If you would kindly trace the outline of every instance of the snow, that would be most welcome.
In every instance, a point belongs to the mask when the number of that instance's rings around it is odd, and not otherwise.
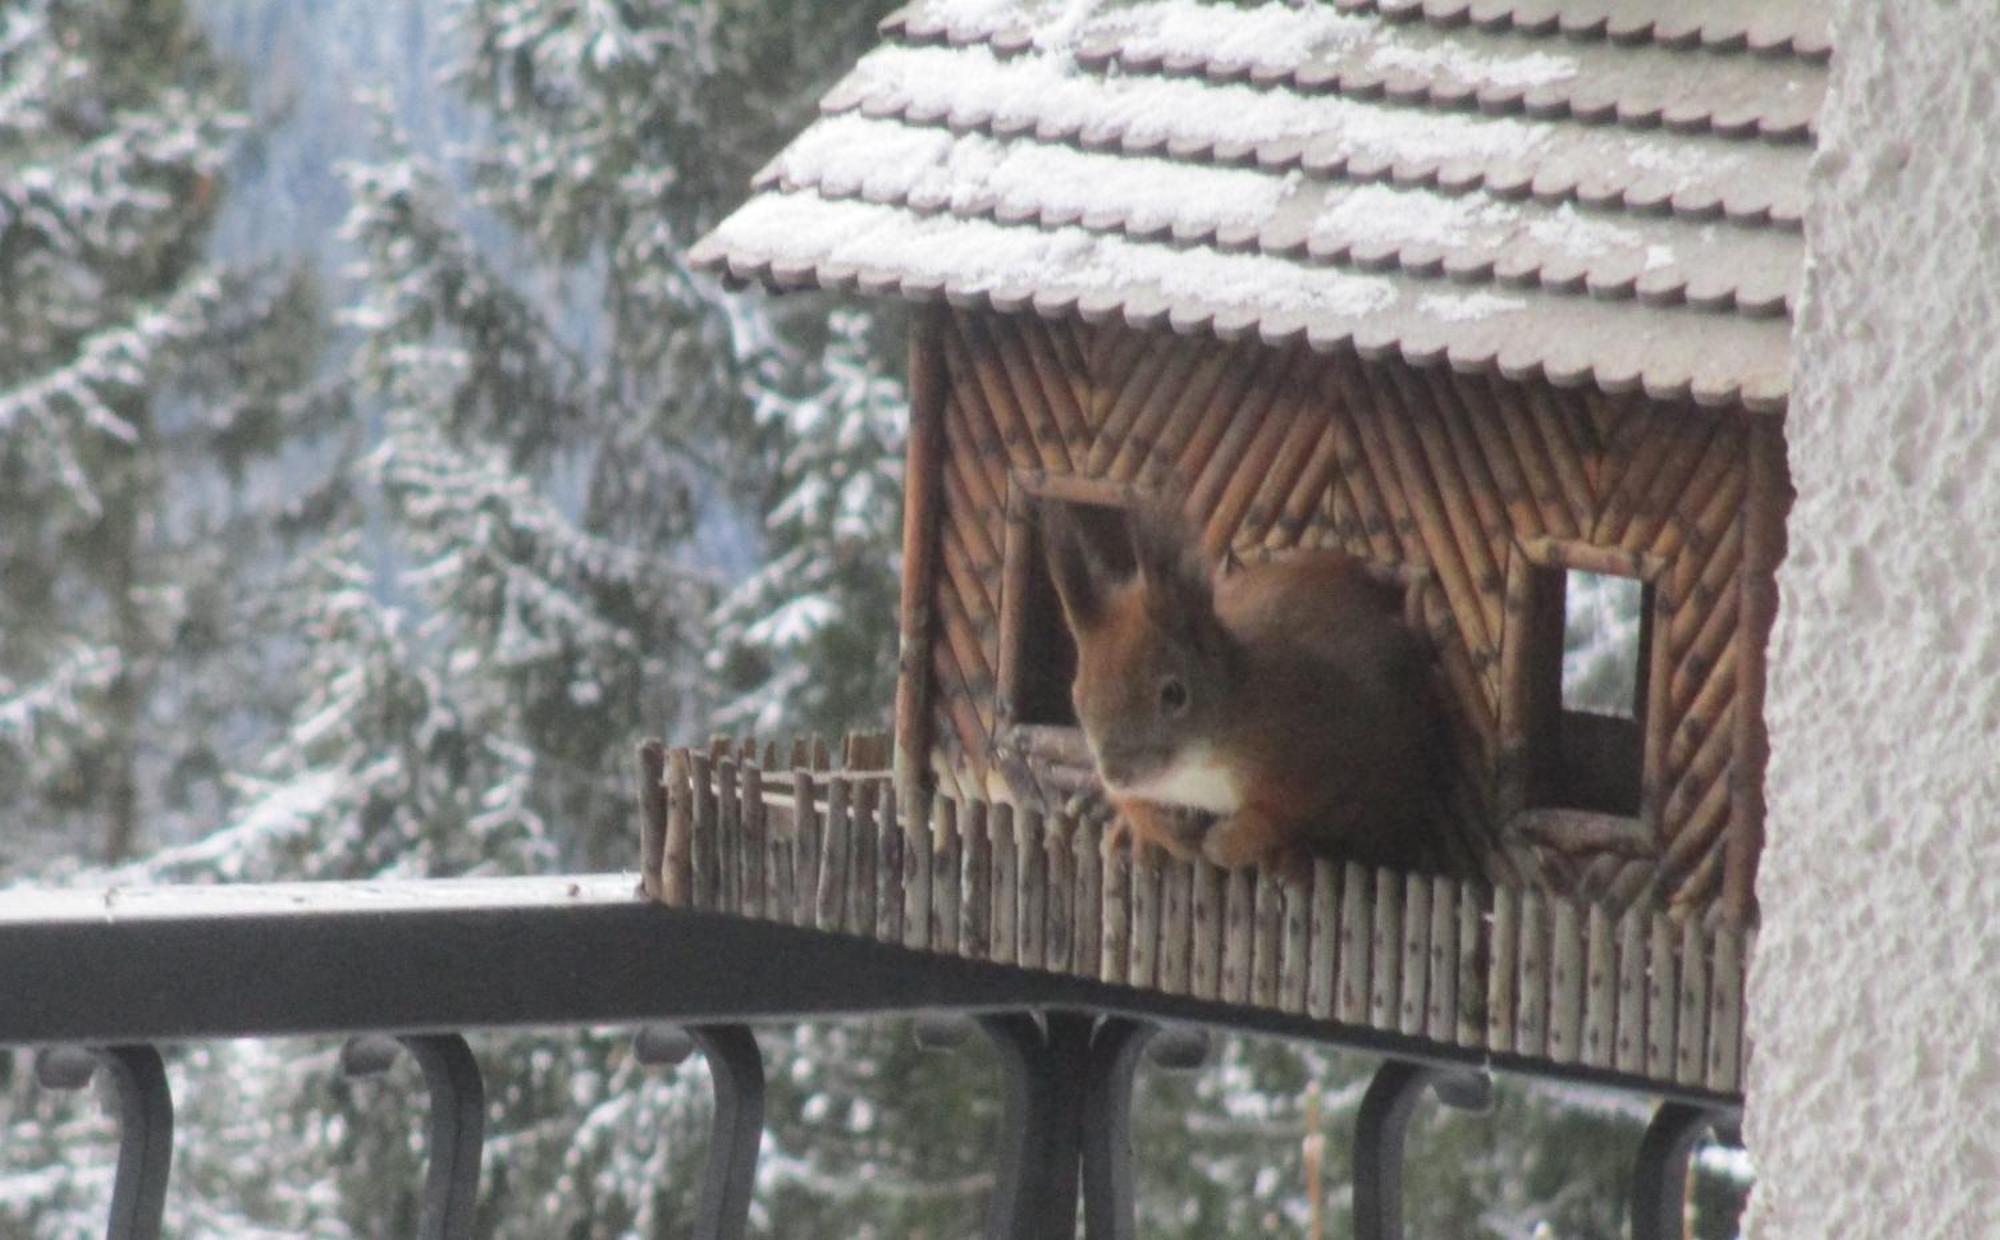
[[[1481,291],[1463,293],[1427,293],[1418,300],[1418,310],[1442,322],[1459,323],[1479,320],[1495,315],[1527,310],[1527,303],[1524,299]]]
[[[2000,33],[1989,6],[1893,5],[1844,0],[1834,6],[1835,67],[1813,166],[1805,290],[1795,335],[1796,390],[1786,430],[1797,497],[1769,673],[1768,841],[1758,885],[1764,918],[1750,985],[1749,1145],[1760,1174],[1745,1224],[1750,1240],[1813,1240],[1833,1236],[1989,1237],[2000,1209],[2000,833],[2000,467],[2000,352],[2000,236],[1988,187],[2000,180],[2000,149],[1991,136]]]
[[[937,0],[922,7],[925,15],[945,21],[955,32],[990,33],[1025,22],[1039,51],[1066,53],[1089,39],[1114,38],[1124,54],[1141,58],[1200,58],[1216,63],[1275,71],[1290,71],[1364,47],[1377,65],[1506,86],[1537,86],[1569,80],[1578,72],[1575,58],[1543,51],[1475,53],[1451,38],[1439,36],[1424,27],[1394,27],[1371,18],[1337,13],[1329,5],[1231,5],[1180,0],[1148,0],[1142,3],[1071,0],[1055,3],[1024,3],[1019,0]]]
[[[1648,238],[1637,229],[1579,212],[1572,204],[1565,202],[1551,212],[1534,215],[1525,221],[1527,234],[1536,242],[1568,255],[1584,258],[1595,257],[1617,250],[1634,249],[1646,244]],[[1668,262],[1672,261],[1672,249],[1665,246],[1657,246]],[[1648,263],[1650,269],[1652,256],[1649,252]]]
[[[1522,207],[1476,195],[1446,197],[1423,191],[1402,190],[1383,185],[1371,184],[1328,189],[1326,204],[1313,219],[1312,234],[1316,240],[1370,241],[1457,247],[1477,243],[1489,246],[1503,244],[1524,217]]]
[[[1352,248],[1394,253],[1417,248],[1457,255],[1571,263],[1613,258],[1649,272],[1681,266],[1681,254],[1724,269],[1738,253],[1761,263],[1772,244],[1796,244],[1787,239],[1736,228],[1719,238],[1713,225],[1693,225],[1677,219],[1578,210],[1575,205],[1503,200],[1480,194],[1445,195],[1427,189],[1311,178],[1296,170],[1285,173],[1080,149],[1027,137],[1003,139],[851,113],[832,115],[812,125],[770,167],[786,189],[816,189],[822,196],[907,205],[922,214],[938,211],[1004,220],[1078,221],[1087,231],[1196,237],[1227,229],[1286,233],[1302,224],[1314,253],[1336,253]],[[1461,316],[1501,307],[1489,300],[1458,305]]]
[[[1526,88],[1556,84],[1576,77],[1578,70],[1576,59],[1540,51],[1518,56],[1476,54],[1461,46],[1439,40],[1425,45],[1398,44],[1399,31],[1384,31],[1382,41],[1370,58],[1379,67],[1405,70],[1431,76],[1456,78],[1463,81]]]
[[[24,423],[67,413],[79,415],[92,429],[128,443],[136,431],[104,405],[107,395],[132,393],[145,385],[157,355],[173,345],[187,344],[204,328],[203,317],[222,300],[222,283],[216,276],[202,276],[174,292],[162,305],[140,311],[131,321],[109,327],[82,342],[73,361],[0,394],[0,434],[10,434]]]
[[[1141,227],[1173,222],[1212,229],[1227,224],[1253,225],[1266,219],[1288,192],[1284,178],[1251,170],[1222,169],[1155,158],[1123,158],[1028,141],[1004,142],[976,134],[955,139],[948,131],[870,120],[850,113],[816,123],[778,159],[778,167],[794,182],[830,189],[851,185],[858,172],[862,193],[964,211],[990,195],[1001,205],[1057,214],[1097,211],[1129,219]]]
[[[87,727],[91,724],[86,702],[104,694],[126,666],[118,651],[104,646],[77,643],[36,681],[23,689],[8,683],[0,686],[0,742],[27,750],[34,749],[38,732],[51,729]]]
[[[202,869],[230,879],[238,876],[244,858],[267,856],[273,845],[303,835],[317,818],[337,802],[348,779],[345,772],[323,770],[308,772],[292,780],[269,785],[245,805],[231,825],[188,844],[157,851],[147,858],[144,868],[151,875]]]
[[[630,905],[638,902],[636,873],[535,877],[484,878],[198,885],[64,890],[25,888],[10,890],[0,905],[0,924],[42,922],[119,922],[279,916],[297,913],[368,916],[397,911],[499,909],[527,906]]]
[[[797,394],[767,391],[758,402],[757,420],[787,435],[778,498],[764,517],[765,561],[725,594],[711,612],[712,636],[706,664],[721,677],[733,665],[751,664],[763,669],[717,710],[716,725],[766,735],[796,727],[801,719],[824,717],[831,702],[887,700],[896,639],[894,628],[873,622],[896,607],[902,483],[902,452],[908,403],[904,388],[868,345],[869,320],[851,309],[830,315],[828,344],[818,357],[819,374]],[[849,646],[858,634],[869,645],[858,655]],[[857,679],[839,674],[846,666],[856,669]]]
[[[900,210],[850,202],[829,203],[811,194],[760,197],[729,218],[718,234],[732,251],[758,253],[778,261],[829,262],[892,270],[908,276],[946,281],[965,291],[989,291],[999,287],[1062,288],[1082,294],[1126,295],[1148,287],[1170,299],[1222,309],[1308,312],[1359,317],[1388,305],[1396,298],[1396,285],[1386,278],[1303,266],[1266,256],[1223,254],[1207,247],[1175,249],[1093,234],[1075,227],[1051,230],[1007,227],[980,220],[914,217]]]
[[[1547,122],[1380,106],[1336,96],[1305,96],[1294,91],[1212,83],[1207,80],[1085,74],[1067,56],[1043,54],[1001,58],[985,47],[955,48],[887,46],[864,57],[847,83],[866,99],[906,101],[905,110],[991,114],[996,120],[1032,122],[1068,130],[1116,128],[1131,142],[1195,137],[1211,143],[1262,144],[1289,138],[1325,138],[1356,151],[1396,159],[1521,158],[1549,141],[1558,131]]]
[[[746,637],[752,643],[769,646],[789,646],[801,644],[836,620],[839,612],[831,599],[817,595],[805,595],[786,600],[764,617],[748,627]]]
[[[1747,168],[1743,144],[1701,135],[1636,134],[1628,129],[1413,107],[1186,77],[1084,70],[1063,40],[1044,38],[1028,53],[1001,56],[987,46],[886,45],[865,57],[834,95],[835,112],[808,130],[773,165],[787,185],[820,187],[828,197],[906,202],[919,210],[1084,220],[1096,228],[1129,225],[1142,233],[1169,224],[1180,236],[1259,224],[1317,207],[1304,223],[1317,250],[1359,244],[1383,251],[1419,246],[1481,248],[1488,256],[1538,247],[1542,257],[1586,261],[1614,256],[1649,273],[1696,254],[1697,227],[1685,220],[1438,192],[1220,165],[1205,158],[1155,157],[1161,147],[1259,149],[1287,142],[1309,162],[1347,160],[1380,166],[1443,165],[1508,177],[1537,168],[1566,177],[1620,177],[1720,195],[1738,188]],[[1135,48],[1172,34],[1178,51],[1198,48],[1191,32],[1212,24],[1219,39],[1248,17],[1217,6],[1168,4],[1104,8],[1092,20]],[[1419,53],[1394,41],[1423,38],[1427,63],[1450,59],[1436,33],[1364,22],[1376,41],[1369,54],[1412,61]],[[1042,20],[1041,33],[1076,16],[1071,8],[976,5],[952,11],[1003,28],[1005,11]],[[1319,39],[1342,39],[1355,17],[1264,6],[1261,21],[1306,23]],[[1718,252],[1725,266],[1741,254],[1749,271],[1766,264],[1773,238],[1757,230],[1730,229]],[[1514,66],[1515,81],[1552,81],[1570,70],[1559,53],[1539,52],[1548,63]]]
[[[1380,27],[1367,19],[1343,15],[1321,6],[1297,7],[1269,4],[1241,7],[1173,0],[1111,7],[1097,20],[1084,25],[1084,35],[1115,34],[1122,48],[1146,56],[1201,56],[1225,63],[1254,67],[1293,68],[1316,53],[1356,44]]]
[[[791,180],[811,183],[834,177],[851,176],[856,168],[867,170],[863,183],[876,187],[878,176],[899,177],[892,185],[908,180],[910,170],[944,170],[962,146],[968,163],[973,146],[956,142],[950,131],[880,122],[852,114],[829,117],[811,126],[784,150],[772,167]]]
[[[1635,168],[1652,175],[1668,179],[1676,192],[1690,190],[1699,185],[1721,186],[1743,177],[1748,169],[1746,157],[1734,150],[1729,143],[1686,139],[1647,138],[1628,140],[1624,145],[1624,158]]]
[[[1266,315],[1301,314],[1358,321],[1395,304],[1408,285],[1402,280],[1258,255],[1226,254],[1206,246],[1175,248],[1089,232],[1076,226],[1054,229],[1009,226],[948,216],[920,217],[899,209],[851,201],[829,202],[810,192],[758,197],[727,220],[716,237],[730,252],[784,264],[845,265],[893,272],[906,279],[945,285],[966,293],[1027,289],[1127,300],[1155,294],[1175,306]],[[1415,308],[1440,322],[1460,323],[1528,309],[1527,299],[1481,290],[1460,291],[1449,285],[1420,293]]]

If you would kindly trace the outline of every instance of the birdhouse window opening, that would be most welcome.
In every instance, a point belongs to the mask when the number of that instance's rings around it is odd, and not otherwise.
[[[1504,799],[1517,810],[1568,809],[1638,819],[1646,813],[1643,795],[1655,722],[1654,682],[1662,672],[1655,665],[1656,580],[1664,566],[1652,558],[1584,545],[1537,539],[1519,546],[1510,567],[1508,622],[1504,639],[1503,727],[1513,756]]]
[[[1647,653],[1650,642],[1651,587],[1638,580],[1553,566],[1535,569],[1537,598],[1552,629],[1560,623],[1561,641],[1546,643],[1534,668],[1536,709],[1531,712],[1529,804],[1637,817],[1641,807]]]
[[[1037,524],[1023,504],[1015,506],[1024,516],[1011,528],[1007,559],[1007,588],[1019,591],[1019,603],[1003,610],[1001,698],[1005,711],[1014,723],[1036,728],[1076,729],[1078,725],[1070,693],[1076,669],[1076,649],[1049,571]],[[1066,508],[1115,574],[1130,573],[1129,545],[1123,532],[1125,503],[1109,494],[1100,499],[1037,497],[1034,503],[1059,504]]]
[[[1561,676],[1561,709],[1635,720],[1639,717],[1637,696],[1644,671],[1642,641],[1648,597],[1643,583],[1633,578],[1570,569],[1564,584],[1564,631]]]

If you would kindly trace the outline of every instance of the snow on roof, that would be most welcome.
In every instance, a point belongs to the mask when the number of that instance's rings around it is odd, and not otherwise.
[[[1787,396],[1787,333],[1800,273],[1804,175],[1827,61],[1823,21],[1808,0],[1352,0],[1306,4],[1152,0],[920,0],[883,23],[886,40],[822,101],[822,116],[758,175],[759,194],[696,248],[698,264],[781,287],[833,284],[879,293],[1285,340],[1505,373],[1761,409],[1782,408]]]

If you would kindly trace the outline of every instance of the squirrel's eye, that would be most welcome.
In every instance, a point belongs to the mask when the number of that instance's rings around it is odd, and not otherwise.
[[[1176,677],[1168,677],[1163,680],[1160,687],[1160,704],[1168,714],[1177,715],[1185,711],[1189,703],[1189,693],[1183,681]]]

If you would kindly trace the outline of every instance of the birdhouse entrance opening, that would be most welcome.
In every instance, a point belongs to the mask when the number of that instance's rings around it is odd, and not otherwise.
[[[1006,604],[1002,614],[1000,696],[1004,708],[1014,723],[1032,727],[1077,728],[1070,690],[1076,669],[1076,649],[1048,568],[1034,506],[1056,505],[1065,508],[1114,574],[1121,575],[1134,571],[1124,527],[1126,505],[1121,494],[1110,490],[1087,497],[1050,495],[1017,480],[1015,510],[1021,518],[1011,524],[1005,555]]]
[[[1661,566],[1647,557],[1636,557],[1628,564],[1594,548],[1543,540],[1521,547],[1511,567],[1503,721],[1513,754],[1510,802],[1515,809],[1571,809],[1638,819],[1644,813],[1643,794],[1654,711],[1656,578]]]

